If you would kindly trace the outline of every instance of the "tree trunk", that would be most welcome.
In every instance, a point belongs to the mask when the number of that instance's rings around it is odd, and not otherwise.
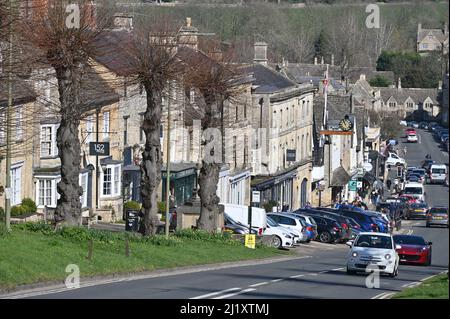
[[[143,205],[143,219],[140,226],[140,232],[146,236],[155,234],[159,223],[159,219],[157,215],[158,211],[158,187],[161,181],[161,174],[162,162],[160,138],[160,130],[162,110],[161,99],[161,92],[154,92],[152,88],[148,85],[144,85],[146,90],[147,98],[147,107],[144,116],[143,128],[146,138],[145,147],[142,154],[141,173],[141,194]]]
[[[217,195],[217,187],[218,183],[222,157],[219,160],[219,162],[209,161],[205,161],[205,155],[202,161],[202,167],[200,171],[198,180],[199,186],[199,195],[201,202],[200,216],[197,225],[198,228],[210,232],[214,232],[219,224],[218,221],[221,217],[219,207],[220,198]],[[216,103],[217,99],[213,97],[205,98],[205,114],[202,120],[202,129],[205,130],[209,128],[221,128],[221,118],[222,108],[220,107],[221,103]],[[221,149],[222,145],[215,145]],[[221,144],[223,139],[217,141]]]
[[[60,66],[55,67],[61,106],[60,110],[61,120],[60,125],[57,131],[57,143],[61,165],[61,180],[57,185],[57,189],[60,196],[58,200],[55,215],[55,220],[58,225],[61,224],[75,226],[81,225],[81,206],[80,197],[83,193],[83,189],[79,184],[80,162],[80,153],[79,128],[81,112],[81,107],[79,95],[84,64],[80,63],[75,67],[71,68]]]

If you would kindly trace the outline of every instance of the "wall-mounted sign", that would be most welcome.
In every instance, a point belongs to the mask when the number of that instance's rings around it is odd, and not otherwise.
[[[255,203],[260,203],[260,191],[252,191],[252,202]]]
[[[356,191],[357,189],[357,185],[358,181],[349,181],[348,184],[348,190],[351,191]]]
[[[110,146],[109,142],[90,142],[89,145],[89,154],[92,156],[109,156],[110,154]]]

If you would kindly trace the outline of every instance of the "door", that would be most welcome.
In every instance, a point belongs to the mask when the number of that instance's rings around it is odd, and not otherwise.
[[[21,172],[22,166],[20,166],[11,169],[11,205],[16,205],[20,204],[22,199],[21,188]]]

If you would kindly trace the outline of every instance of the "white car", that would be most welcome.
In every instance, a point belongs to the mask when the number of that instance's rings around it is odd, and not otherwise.
[[[394,166],[399,165],[405,165],[406,163],[406,161],[402,158],[397,155],[397,154],[390,152],[389,153],[388,157],[385,162],[387,166],[388,165]]]
[[[299,241],[297,242],[305,242],[308,240],[306,232],[306,228],[304,228],[299,218],[291,215],[291,216],[281,213],[269,213],[266,215],[282,226],[288,229],[295,234],[296,232],[299,236]]]
[[[418,138],[416,134],[408,134],[407,138],[407,142],[410,143],[416,143],[418,142]]]
[[[272,245],[277,248],[284,248],[293,247],[294,245],[294,234],[293,234],[287,229],[283,227],[277,223],[269,217],[267,217],[267,227],[264,232],[263,234],[266,235],[273,235]]]
[[[362,232],[353,240],[346,242],[351,248],[347,258],[347,274],[354,274],[358,272],[366,272],[367,267],[369,266],[373,267],[371,271],[377,268],[382,273],[388,274],[389,276],[394,277],[398,275],[399,260],[399,256],[396,250],[401,249],[401,245],[395,245],[392,235],[384,233],[370,232]]]
[[[446,183],[447,175],[447,169],[446,165],[440,164],[432,164],[430,168],[430,173],[428,178],[428,182],[431,183]]]

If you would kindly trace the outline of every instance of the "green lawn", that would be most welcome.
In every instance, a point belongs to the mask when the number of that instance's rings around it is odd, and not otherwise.
[[[416,287],[407,289],[393,296],[392,299],[449,299],[449,283],[448,274],[442,274],[425,281],[420,285]]]
[[[255,250],[246,248],[242,245],[233,245],[217,242],[209,242],[204,240],[185,238],[180,239],[178,246],[167,246],[144,242],[130,242],[130,256],[126,258],[124,240],[109,240],[105,242],[94,241],[92,260],[87,260],[88,250],[88,242],[84,240],[73,240],[58,236],[51,236],[40,233],[23,230],[13,229],[13,232],[7,235],[0,236],[0,289],[10,289],[23,284],[28,284],[46,281],[64,280],[68,274],[65,273],[66,265],[71,264],[77,264],[80,268],[81,277],[153,270],[159,269],[222,262],[264,258],[274,256],[288,255],[288,252],[266,247],[259,247]]]

